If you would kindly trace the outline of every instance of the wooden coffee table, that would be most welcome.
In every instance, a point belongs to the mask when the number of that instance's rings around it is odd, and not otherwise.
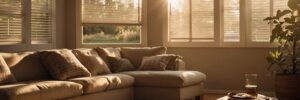
[[[223,96],[225,97],[222,97],[216,100],[229,100],[229,97],[227,96]],[[268,100],[278,100],[278,99],[274,97],[270,97],[270,99]],[[265,100],[263,99],[256,99],[259,100]],[[233,100],[234,100],[234,99],[233,98]]]

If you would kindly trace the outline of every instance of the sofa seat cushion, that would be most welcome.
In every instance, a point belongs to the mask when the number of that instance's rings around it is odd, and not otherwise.
[[[124,72],[121,74],[126,74],[134,77],[135,79],[135,86],[148,87],[160,87],[165,88],[163,87],[169,88],[173,88],[184,87],[193,85],[198,84],[205,81],[206,79],[206,75],[200,72],[196,71],[132,71],[130,72]]]
[[[83,85],[83,90],[85,94],[96,93],[96,92],[100,92],[108,90],[123,88],[129,87],[133,86],[134,82],[134,78],[128,75],[120,74],[110,74],[106,75],[100,75],[91,77],[87,77],[75,78],[69,80]]]
[[[0,86],[0,100],[47,100],[62,99],[71,97],[78,96],[82,95],[82,87],[80,84],[72,82],[62,81],[35,81],[33,82],[19,83],[7,85],[4,85]]]

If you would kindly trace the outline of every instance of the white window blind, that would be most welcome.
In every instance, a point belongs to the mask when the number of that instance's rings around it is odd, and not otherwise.
[[[0,0],[0,44],[13,44],[20,43],[23,41],[22,36],[22,18],[23,14],[22,9],[23,5],[21,1],[22,0]]]
[[[81,1],[82,5],[82,13],[81,11],[82,17],[82,37],[83,43],[92,44],[99,44],[97,43],[104,44],[140,44],[141,42],[142,22],[141,24],[142,17],[141,19],[142,13],[141,15],[142,9],[142,0],[83,0]]]
[[[223,21],[224,21],[223,25],[224,33],[224,42],[239,42],[240,40],[240,0],[224,0],[224,16]]]
[[[169,0],[169,41],[172,42],[213,42],[214,40],[214,0]]]
[[[192,0],[192,36],[193,42],[201,42],[210,41],[214,41],[214,0]]]
[[[251,3],[251,41],[254,42],[269,42],[270,38],[271,31],[272,29],[271,25],[267,24],[267,22],[262,20],[265,19],[267,17],[276,15],[277,10],[282,10],[289,9],[287,5],[288,0],[252,0]]]
[[[31,0],[31,30],[32,28],[31,35],[32,43],[35,44],[45,44],[52,43],[52,35],[53,23],[52,25],[53,19],[53,15],[52,11],[53,7],[52,0]]]
[[[252,0],[251,5],[251,41],[254,42],[268,42],[269,40],[271,30],[271,26],[264,21],[262,20],[265,18],[269,16],[271,16],[270,5],[271,1],[269,0]]]
[[[141,18],[140,17],[141,0],[82,0],[82,23],[140,23]]]

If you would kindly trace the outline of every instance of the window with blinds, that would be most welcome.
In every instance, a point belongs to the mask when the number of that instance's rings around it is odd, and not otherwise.
[[[223,18],[224,24],[223,22],[224,38],[223,42],[239,42],[240,40],[240,0],[224,0],[224,11]]]
[[[52,39],[53,21],[53,12],[52,14],[53,6],[53,2],[50,2],[53,0],[31,0],[31,38],[32,44],[47,44],[52,43]]]
[[[53,24],[53,1],[51,0],[0,0],[0,44],[16,44],[25,43],[25,40],[26,41],[30,41],[32,42],[30,43],[26,43],[27,44],[48,44],[52,43]],[[29,38],[25,38],[31,35],[31,40]],[[32,27],[30,28],[25,29],[25,25],[27,27]],[[26,9],[30,7],[26,7],[28,6],[32,7],[30,9]],[[31,33],[26,33],[29,32]]]
[[[169,0],[169,41],[172,42],[213,42],[214,40],[214,0]]]
[[[83,43],[136,43],[140,43],[141,41],[141,26],[142,28],[141,20],[142,0],[82,0],[82,26],[83,24],[82,35]]]
[[[23,14],[22,9],[23,5],[21,1],[22,0],[0,0],[0,44],[14,44],[23,43],[22,32],[23,24],[22,26],[23,19],[22,21]]]
[[[266,22],[261,20],[269,16],[275,16],[275,15],[278,9],[279,10],[289,9],[287,5],[288,0],[251,0],[251,37],[251,41],[254,42],[269,42],[270,38],[271,31],[273,27],[271,26],[273,25],[266,24]]]

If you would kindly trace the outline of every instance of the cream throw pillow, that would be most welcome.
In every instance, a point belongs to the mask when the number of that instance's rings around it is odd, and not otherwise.
[[[61,80],[65,80],[70,78],[79,77],[84,77],[91,76],[91,74],[80,62],[70,50],[69,50],[64,49],[64,50],[49,51],[45,51],[39,52],[41,62],[46,68],[52,76],[53,78]]]
[[[91,49],[77,49],[72,51],[77,58],[89,71],[93,76],[98,75],[106,74],[110,74],[111,72],[107,65],[103,60],[97,53],[95,50]]]
[[[157,55],[164,54],[166,53],[167,49],[166,47],[123,47],[125,48],[121,48],[121,54],[123,58],[125,58],[129,59],[131,63],[135,66],[136,69],[140,69],[138,68],[142,65],[141,64],[143,57],[148,56],[153,56]]]
[[[16,80],[10,70],[8,66],[2,56],[0,54],[0,84],[11,83],[17,82],[16,81]]]

